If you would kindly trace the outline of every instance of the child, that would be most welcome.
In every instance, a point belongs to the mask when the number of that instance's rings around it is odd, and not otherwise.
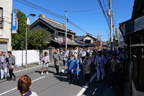
[[[43,66],[41,74],[42,76],[43,74],[44,69],[46,66],[47,70],[46,74],[48,74],[48,64],[50,60],[49,59],[48,53],[47,52],[43,53],[45,54],[43,58],[42,57]]]
[[[83,72],[85,76],[85,81],[87,84],[87,81],[89,85],[90,83],[90,67],[91,61],[88,57],[90,56],[86,55],[84,60],[83,61],[83,65],[82,63],[83,67]]]

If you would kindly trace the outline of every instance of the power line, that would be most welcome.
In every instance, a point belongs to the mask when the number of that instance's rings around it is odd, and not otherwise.
[[[20,3],[35,9],[46,13],[49,14],[50,14],[59,18],[65,20],[65,17],[53,12],[41,7],[30,2],[26,0],[14,0]],[[72,21],[68,20],[70,24],[77,28],[78,29],[86,33],[88,32],[86,31],[74,23]]]
[[[68,20],[69,23],[78,29],[84,32],[85,33],[89,33],[74,23],[72,21]]]
[[[84,10],[78,11],[74,11],[70,10],[67,12],[87,12],[94,11],[102,8],[97,8],[95,9]],[[104,5],[107,6],[109,5]]]
[[[106,5],[105,6],[105,1],[103,0],[104,8],[105,8],[105,12],[107,12]]]
[[[101,7],[103,13],[106,19],[107,23],[110,29],[109,19],[108,21],[107,15],[106,15],[101,2],[102,1],[98,0]]]
[[[53,12],[39,6],[29,2],[25,0],[20,0],[22,1],[18,0],[14,0],[20,3],[35,9],[41,11],[42,11],[49,14],[57,17],[63,19],[65,19],[65,17]]]

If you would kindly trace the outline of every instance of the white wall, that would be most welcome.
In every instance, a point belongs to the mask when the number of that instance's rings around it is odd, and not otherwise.
[[[87,37],[84,38],[84,41],[89,40],[91,40],[91,45],[93,43],[93,39],[87,36]]]
[[[1,34],[0,35],[0,39],[7,39],[8,40],[7,45],[7,50],[10,51],[11,49],[11,21],[12,7],[12,0],[0,0],[0,7],[4,8],[3,9],[3,19],[4,17],[3,25],[3,29],[0,29],[0,33],[3,33]]]
[[[15,50],[17,51],[12,51],[12,54],[15,56],[16,60],[15,58],[16,64],[17,67],[21,66],[25,66],[25,50]],[[39,63],[38,64],[40,63],[39,58],[39,50],[28,50],[27,53],[27,64]]]

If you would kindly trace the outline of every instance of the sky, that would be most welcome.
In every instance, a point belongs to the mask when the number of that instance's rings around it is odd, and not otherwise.
[[[65,9],[67,9],[68,10],[67,15],[69,20],[70,20],[77,25],[86,31],[91,34],[95,37],[97,37],[98,34],[101,35],[101,40],[104,41],[108,40],[108,34],[110,31],[108,25],[98,2],[98,0],[26,0],[28,1],[35,4],[40,6],[46,9],[56,13],[60,15],[65,16]],[[116,27],[119,27],[119,23],[121,23],[131,18],[134,2],[134,0],[112,0],[112,9],[114,17]],[[30,17],[30,22],[32,23],[38,16],[38,15],[42,13],[43,14],[47,17],[55,20],[62,23],[64,23],[66,22],[62,19],[46,13],[32,8],[27,6],[20,3],[15,0],[13,0],[13,9],[20,9],[24,14],[25,12],[26,16],[32,13],[36,14],[36,16],[34,17]],[[68,23],[67,27],[76,33],[76,35],[81,36],[86,35],[86,33],[80,30]],[[93,9],[98,9],[96,10],[95,10],[87,12],[69,12],[72,11],[77,11],[90,10]],[[104,7],[104,5],[103,1],[104,1],[106,6],[104,8],[108,9],[108,7],[107,0],[101,0],[102,3]],[[20,0],[22,1],[24,0]]]

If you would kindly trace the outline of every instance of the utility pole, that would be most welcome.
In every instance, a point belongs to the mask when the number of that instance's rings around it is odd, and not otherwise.
[[[110,12],[110,36],[111,48],[111,52],[113,49],[113,40],[112,27],[113,27],[112,24],[112,19],[113,15],[112,10],[112,0],[110,0],[109,5],[110,10],[109,8]]]
[[[37,15],[34,14],[33,13],[29,14],[26,18],[26,28],[25,41],[26,41],[25,44],[25,66],[27,69],[27,24],[28,26],[27,21],[28,17],[31,16],[33,17]]]
[[[65,49],[67,49],[67,8],[65,11],[65,28],[66,26],[65,33]]]

